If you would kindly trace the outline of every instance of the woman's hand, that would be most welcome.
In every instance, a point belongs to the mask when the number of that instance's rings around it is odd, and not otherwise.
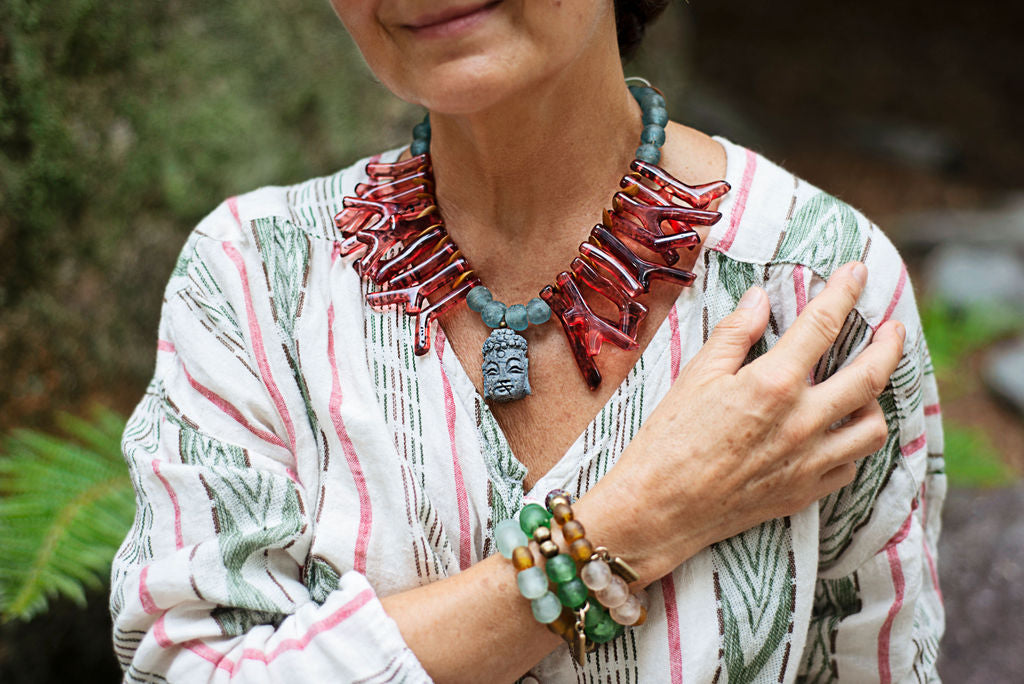
[[[880,450],[887,437],[887,427],[877,399],[900,360],[905,330],[899,322],[889,322],[876,330],[872,342],[851,364],[817,386],[809,384],[810,371],[835,340],[864,287],[868,271],[857,262],[840,268],[770,351],[741,368],[751,345],[762,335],[769,317],[768,297],[757,287],[748,291],[733,314],[723,319],[621,456],[619,463],[578,503],[580,519],[588,521],[588,535],[631,561],[644,584],[657,579],[709,544],[725,539],[768,519],[792,514],[853,480],[856,460]]]

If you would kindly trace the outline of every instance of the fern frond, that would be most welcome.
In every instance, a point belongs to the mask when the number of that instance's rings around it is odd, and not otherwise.
[[[68,439],[28,430],[16,430],[4,440],[0,454],[0,613],[5,621],[14,618],[27,619],[46,608],[48,598],[61,594],[84,605],[86,587],[97,588],[105,583],[111,562],[134,517],[134,494],[129,474],[120,454],[120,441],[125,421],[110,410],[97,409],[89,421],[65,415],[60,424]]]

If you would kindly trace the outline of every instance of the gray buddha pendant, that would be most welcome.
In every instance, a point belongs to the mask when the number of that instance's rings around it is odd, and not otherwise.
[[[518,400],[531,394],[528,375],[528,344],[526,339],[508,327],[500,327],[494,329],[483,344],[483,361],[482,368],[485,399],[489,401],[506,402]]]

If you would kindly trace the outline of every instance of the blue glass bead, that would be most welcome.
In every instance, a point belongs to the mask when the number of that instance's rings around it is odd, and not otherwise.
[[[646,90],[649,89],[645,86],[639,85],[629,85],[628,88],[631,94],[637,101],[639,103]]]
[[[644,127],[641,134],[641,142],[659,147],[664,144],[666,137],[664,127],[655,124],[651,124]]]
[[[517,575],[517,584],[520,592],[523,597],[530,600],[538,599],[548,593],[549,582],[547,577],[542,569],[538,567],[533,567],[520,571]]]
[[[549,591],[541,597],[532,601],[531,606],[535,619],[539,622],[546,624],[553,622],[561,615],[562,609],[562,604],[554,593]]]
[[[529,321],[531,324],[538,325],[545,323],[551,317],[551,310],[547,303],[542,299],[535,297],[528,302],[526,306]]]
[[[493,300],[484,305],[480,312],[484,324],[492,328],[496,328],[500,327],[503,320],[506,309],[506,305],[500,302]]]
[[[501,555],[508,559],[511,559],[513,549],[519,546],[527,546],[529,541],[516,520],[512,519],[502,521],[495,526],[494,535],[495,543]]]
[[[410,147],[410,153],[414,156],[418,156],[427,153],[429,150],[429,142],[421,139],[414,139]]]
[[[639,160],[653,164],[658,164],[660,160],[661,154],[659,148],[651,144],[643,144],[637,148],[635,155]]]
[[[486,304],[492,301],[492,294],[486,287],[479,285],[472,288],[468,294],[466,299],[468,307],[475,312],[480,312]]]
[[[505,321],[507,326],[513,330],[518,331],[524,331],[529,325],[528,313],[526,307],[520,304],[515,304],[508,307],[505,312]]]
[[[651,107],[653,108],[643,110],[642,122],[645,126],[653,124],[659,125],[663,127],[667,124],[669,119],[667,110],[663,107]]]
[[[414,139],[421,140],[430,141],[431,137],[431,128],[428,121],[424,121],[415,125],[413,129],[413,135]]]
[[[645,110],[657,107],[664,108],[666,107],[666,103],[662,95],[652,88],[648,88],[641,96],[640,102],[641,108]]]

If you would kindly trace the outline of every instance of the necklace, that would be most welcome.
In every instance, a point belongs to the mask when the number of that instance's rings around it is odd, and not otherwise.
[[[629,87],[644,113],[641,143],[612,203],[566,270],[527,304],[507,306],[493,299],[447,232],[436,204],[429,148],[430,134],[429,118],[415,126],[410,160],[391,163],[372,161],[366,165],[367,182],[356,185],[355,196],[344,197],[342,210],[333,218],[343,237],[338,248],[342,256],[357,256],[352,265],[362,277],[380,288],[366,295],[367,304],[376,310],[396,305],[415,318],[414,351],[419,356],[429,351],[431,322],[464,299],[493,331],[482,346],[485,399],[502,402],[520,399],[529,394],[527,340],[518,334],[531,323],[539,326],[554,316],[560,321],[575,360],[591,391],[602,383],[595,359],[606,341],[624,350],[637,350],[639,326],[649,311],[637,298],[648,292],[652,278],[689,286],[695,274],[676,266],[681,248],[694,249],[701,243],[694,226],[712,226],[722,217],[706,207],[731,189],[725,180],[694,186],[683,183],[658,166],[668,118],[662,95],[649,85]],[[615,321],[596,314],[583,295],[586,291],[609,299],[619,311]],[[639,254],[630,241],[665,262],[659,263]]]

